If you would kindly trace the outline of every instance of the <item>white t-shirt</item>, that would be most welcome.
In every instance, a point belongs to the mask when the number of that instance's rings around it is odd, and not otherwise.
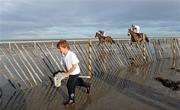
[[[61,64],[66,66],[67,70],[69,70],[72,66],[73,64],[77,64],[77,66],[73,72],[69,74],[71,75],[75,75],[80,73],[80,69],[78,64],[79,62],[79,61],[75,53],[69,50],[67,54],[62,56],[61,63]]]

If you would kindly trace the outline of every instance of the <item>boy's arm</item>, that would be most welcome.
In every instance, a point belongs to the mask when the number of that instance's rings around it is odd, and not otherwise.
[[[69,71],[66,72],[67,77],[69,77],[70,73],[72,73],[74,71],[78,64],[73,64],[71,68],[70,67]]]

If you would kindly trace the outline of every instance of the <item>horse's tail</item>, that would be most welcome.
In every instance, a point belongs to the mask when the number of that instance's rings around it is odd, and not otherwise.
[[[116,43],[115,42],[112,38],[112,43]]]
[[[144,34],[145,39],[148,43],[149,41],[149,40],[146,34]]]

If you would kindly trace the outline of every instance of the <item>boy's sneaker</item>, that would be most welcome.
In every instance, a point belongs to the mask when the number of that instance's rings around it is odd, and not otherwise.
[[[89,94],[90,96],[91,92],[91,83],[87,88],[87,94]]]
[[[67,107],[75,105],[75,101],[71,100],[70,100],[64,103],[65,108],[66,107]]]

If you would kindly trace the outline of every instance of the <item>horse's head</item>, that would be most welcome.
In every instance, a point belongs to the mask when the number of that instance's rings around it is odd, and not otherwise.
[[[95,37],[95,38],[100,36],[100,33],[96,32]]]
[[[128,36],[132,35],[130,34],[131,30],[129,27],[128,32]]]
[[[131,34],[131,36],[135,34],[134,30],[133,32],[132,29],[128,29],[128,36],[130,36]]]

